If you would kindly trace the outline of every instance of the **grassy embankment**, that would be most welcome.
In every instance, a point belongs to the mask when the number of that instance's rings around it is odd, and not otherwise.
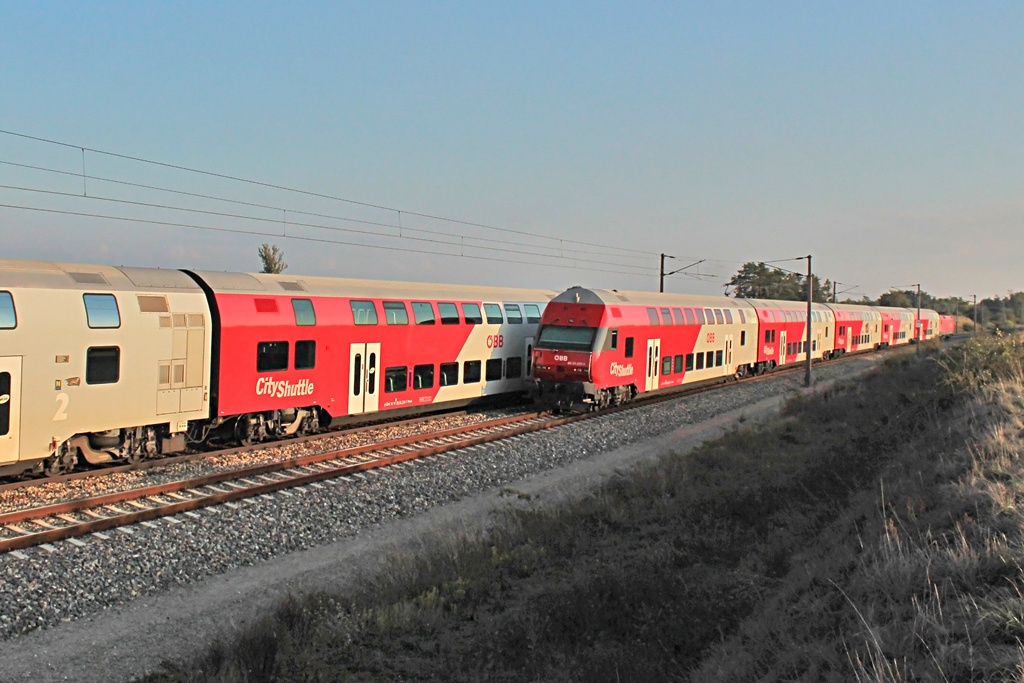
[[[665,454],[656,465],[613,482],[565,508],[513,513],[486,537],[438,536],[429,555],[396,557],[387,570],[354,593],[294,599],[238,642],[217,645],[184,668],[171,665],[147,681],[376,680],[514,681],[1019,680],[1024,676],[1024,563],[1021,452],[1024,441],[1024,349],[1017,339],[971,342],[947,356],[904,354],[867,379],[789,405],[781,422],[743,428],[690,454]]]

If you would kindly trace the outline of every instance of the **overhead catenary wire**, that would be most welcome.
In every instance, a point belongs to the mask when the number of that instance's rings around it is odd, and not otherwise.
[[[547,235],[458,219],[377,204],[260,181],[164,162],[82,146],[61,141],[0,129],[1,134],[74,149],[78,149],[105,156],[213,177],[270,189],[273,189],[370,208],[397,213],[399,211],[408,215],[460,225],[521,235],[539,239],[559,241],[561,239]],[[594,244],[604,248],[654,256],[652,252],[617,246]]]

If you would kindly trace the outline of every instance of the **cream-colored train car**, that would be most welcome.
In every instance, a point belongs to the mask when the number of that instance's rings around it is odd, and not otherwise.
[[[0,476],[45,471],[51,474],[69,470],[79,456],[92,463],[139,459],[158,453],[184,449],[189,421],[208,418],[211,346],[211,319],[206,296],[190,277],[181,271],[43,262],[0,260]]]

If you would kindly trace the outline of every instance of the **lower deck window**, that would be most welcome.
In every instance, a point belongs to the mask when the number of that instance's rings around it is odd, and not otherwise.
[[[722,366],[724,358],[724,353],[721,349],[715,352],[716,366]]]
[[[458,384],[459,367],[457,362],[451,363],[444,363],[440,365],[440,386],[452,386]]]
[[[697,353],[696,356],[696,370],[700,370],[704,368],[704,359],[705,357],[703,353]]]
[[[662,368],[661,373],[664,377],[664,375],[670,375],[672,371],[672,356],[667,356],[662,358]]]
[[[496,381],[502,379],[503,365],[503,359],[499,358],[495,359],[488,359],[486,362],[486,372],[485,377],[486,381]]]
[[[385,393],[391,393],[405,391],[407,387],[408,369],[404,367],[391,367],[385,369]]]
[[[289,345],[287,341],[276,341],[272,342],[259,342],[257,352],[257,372],[266,372],[286,370],[288,368],[289,356]]]
[[[434,367],[432,364],[416,365],[413,370],[413,389],[428,389],[434,387]]]
[[[506,360],[505,374],[506,378],[518,378],[522,376],[522,369],[523,365],[522,358],[518,357],[511,357]]]
[[[295,347],[295,356],[294,365],[295,369],[311,369],[315,367],[316,343],[314,340],[305,340],[301,341],[297,341]]]
[[[676,355],[674,359],[674,372],[679,373],[683,372],[684,368],[684,355]]]
[[[477,360],[478,361],[465,361],[463,365],[463,383],[466,384],[478,383],[481,379],[482,362]]]
[[[87,350],[86,369],[86,383],[90,385],[118,383],[119,379],[119,359],[120,351],[119,347],[91,347]]]
[[[706,368],[710,368],[714,367],[714,351],[706,351]]]

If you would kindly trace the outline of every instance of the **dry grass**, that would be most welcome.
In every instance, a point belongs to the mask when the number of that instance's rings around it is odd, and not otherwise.
[[[1024,600],[1021,448],[1024,443],[1024,354],[1017,341],[999,339],[973,344],[940,362],[905,356],[871,379],[788,405],[785,419],[770,426],[746,426],[690,455],[665,454],[655,466],[619,479],[564,508],[512,513],[487,536],[468,531],[426,539],[420,552],[394,558],[387,571],[351,594],[293,600],[238,643],[217,646],[187,667],[170,666],[148,680],[236,681],[290,680],[695,681],[955,681],[1024,680]]]

